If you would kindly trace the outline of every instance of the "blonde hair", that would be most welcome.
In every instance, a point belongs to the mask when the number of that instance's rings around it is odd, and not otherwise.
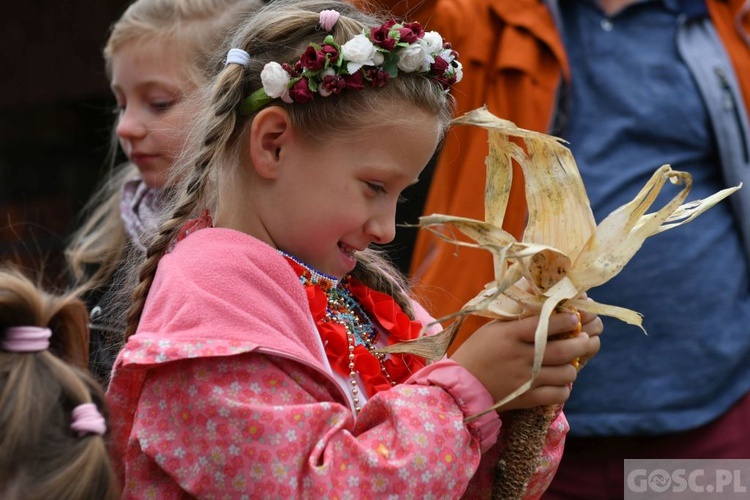
[[[224,177],[236,175],[243,143],[240,139],[247,134],[254,115],[242,116],[239,111],[241,101],[261,86],[260,72],[270,60],[282,63],[296,60],[311,41],[320,44],[328,33],[319,28],[319,12],[333,8],[342,14],[330,33],[340,45],[366,30],[384,21],[360,10],[348,2],[317,0],[275,0],[247,20],[232,42],[232,47],[244,49],[251,56],[248,67],[230,64],[218,74],[206,96],[205,110],[197,119],[197,136],[190,146],[191,150],[178,167],[181,184],[172,194],[171,204],[174,208],[159,230],[148,250],[148,256],[140,270],[140,281],[135,290],[128,320],[127,337],[134,333],[159,260],[186,222],[212,203],[217,184]],[[295,129],[315,140],[345,135],[371,124],[382,108],[384,102],[402,103],[406,106],[414,106],[438,118],[445,129],[451,117],[453,103],[438,83],[418,74],[401,73],[382,88],[367,88],[325,98],[319,98],[304,104],[287,104],[277,100],[274,104],[285,108]],[[409,314],[413,314],[403,278],[392,264],[377,251],[367,250],[358,254],[358,263],[353,275],[372,288],[392,295]]]
[[[241,20],[262,6],[262,0],[138,0],[131,4],[119,19],[112,25],[106,45],[103,51],[107,73],[111,76],[111,63],[113,55],[124,46],[130,43],[140,43],[157,39],[170,42],[170,46],[177,48],[186,56],[185,76],[197,87],[203,85],[215,70],[209,63],[212,54],[217,51],[226,37]],[[124,182],[137,176],[139,170],[130,162],[115,168],[114,160],[118,146],[118,141],[113,126],[109,173],[104,182],[84,208],[85,220],[81,227],[74,233],[66,250],[68,264],[78,292],[82,293],[102,286],[111,278],[124,258],[128,240],[120,214],[120,191]]]
[[[103,391],[85,370],[87,358],[80,360],[78,354],[87,350],[87,317],[85,304],[70,295],[60,296],[47,293],[18,271],[3,267],[0,271],[0,339],[9,327],[20,326],[48,327],[53,332],[49,350],[26,353],[6,352],[0,348],[0,497],[10,499],[80,498],[115,499],[119,497],[119,489],[103,437],[98,435],[79,436],[70,429],[73,408],[84,403],[94,403],[102,414],[105,406]],[[65,361],[74,360],[79,368]]]

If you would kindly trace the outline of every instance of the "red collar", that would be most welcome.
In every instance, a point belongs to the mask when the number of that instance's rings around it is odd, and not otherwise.
[[[411,320],[390,295],[373,290],[351,276],[346,276],[338,286],[345,286],[377,328],[386,333],[388,345],[417,338],[422,330],[422,325],[419,321]],[[312,315],[325,348],[329,362],[335,371],[345,377],[349,376],[348,344],[347,333],[344,326],[327,318],[328,296],[325,290],[326,284],[315,283],[310,282],[310,270],[286,256],[286,259],[299,277],[307,277],[303,280]],[[382,371],[379,360],[363,345],[357,345],[354,350],[354,366],[369,397],[392,386]],[[413,355],[405,354],[392,354],[382,363],[392,382],[401,383],[426,364],[424,359]]]

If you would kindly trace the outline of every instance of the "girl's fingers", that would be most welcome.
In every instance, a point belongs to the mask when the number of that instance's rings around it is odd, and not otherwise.
[[[552,315],[549,320],[548,331],[549,336],[574,331],[579,325],[579,317],[577,314],[569,312],[560,312]]]
[[[563,365],[567,364],[576,359],[589,354],[591,347],[591,339],[586,333],[581,333],[575,337],[555,340],[548,342],[543,359],[543,365],[548,366]]]
[[[515,399],[499,409],[500,412],[511,409],[528,408],[539,406],[546,406],[564,404],[569,398],[571,391],[569,386],[540,386],[532,389]]]
[[[532,387],[557,386],[567,386],[575,381],[578,373],[575,367],[570,364],[545,367],[544,366],[534,381]]]

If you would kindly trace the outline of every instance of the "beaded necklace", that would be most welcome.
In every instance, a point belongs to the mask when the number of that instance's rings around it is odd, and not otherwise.
[[[393,317],[381,322],[392,326],[389,332],[389,343],[414,337],[419,331],[419,323],[410,321],[407,328],[399,328],[396,323],[403,327],[403,322],[395,321],[395,314],[405,315],[390,297],[367,288],[349,275],[340,280],[312,268],[285,252],[281,252],[296,272],[307,292],[311,310],[325,347],[327,356],[334,370],[349,378],[351,391],[356,413],[361,410],[360,389],[357,379],[358,374],[370,396],[403,380],[425,363],[419,358],[407,355],[396,355],[388,357],[384,354],[372,352],[378,340],[378,329],[371,318],[373,311],[367,311],[374,303],[373,296],[382,305],[376,309],[383,311],[391,309]],[[391,307],[382,307],[384,300],[391,302]]]

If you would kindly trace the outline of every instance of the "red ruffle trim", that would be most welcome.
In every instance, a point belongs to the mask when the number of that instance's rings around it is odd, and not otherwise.
[[[374,324],[387,334],[387,344],[391,345],[406,340],[417,339],[422,329],[422,323],[410,319],[390,295],[369,288],[354,278],[348,277],[346,281],[350,293],[358,302]],[[335,371],[345,377],[349,377],[348,342],[346,329],[343,325],[326,320],[327,297],[325,291],[319,286],[308,283],[305,287],[312,315],[324,345],[329,362]],[[391,385],[381,369],[379,360],[362,345],[356,345],[354,351],[355,358],[354,364],[369,397],[380,391],[389,389]],[[398,384],[426,365],[423,358],[407,354],[391,354],[384,362],[385,369],[392,380]],[[299,276],[309,271],[291,259],[287,260]]]

